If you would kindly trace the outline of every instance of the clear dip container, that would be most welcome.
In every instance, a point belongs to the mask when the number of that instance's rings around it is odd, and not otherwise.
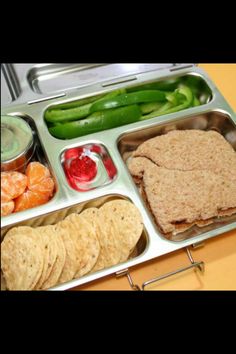
[[[32,130],[29,124],[22,118],[16,116],[4,115],[1,118],[1,171],[15,171],[24,172],[26,167],[33,155],[35,149],[34,138]]]

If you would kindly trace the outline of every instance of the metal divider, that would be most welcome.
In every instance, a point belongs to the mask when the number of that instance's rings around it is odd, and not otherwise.
[[[19,96],[21,92],[20,85],[17,78],[16,74],[12,65],[13,64],[7,64],[7,63],[1,65],[1,68],[6,81],[13,101],[17,99]]]

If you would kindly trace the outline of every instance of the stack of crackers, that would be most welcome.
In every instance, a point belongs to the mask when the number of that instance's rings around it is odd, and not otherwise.
[[[27,226],[15,227],[8,231],[1,245],[1,267],[7,290],[41,290],[48,289],[55,286],[81,277],[86,274],[110,267],[119,263],[126,261],[134,250],[143,232],[143,223],[141,215],[138,209],[130,202],[125,200],[117,199],[106,203],[99,208],[89,208],[78,214],[74,213],[69,215],[63,220],[54,225],[42,226],[34,228]]]

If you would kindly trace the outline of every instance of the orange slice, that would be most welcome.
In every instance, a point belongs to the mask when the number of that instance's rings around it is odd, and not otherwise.
[[[8,172],[1,172],[1,202],[8,202],[15,198],[16,198],[22,194],[25,190],[27,186],[27,177],[23,174],[19,172],[15,171],[10,171]]]
[[[31,191],[40,193],[48,195],[50,198],[53,194],[54,186],[54,182],[51,176],[50,177],[50,172],[48,168],[38,162],[32,162],[27,166],[26,171],[26,175],[28,178],[28,187]]]
[[[48,194],[39,193],[31,191],[32,190],[28,190],[25,192],[17,198],[15,200],[15,207],[14,212],[22,211],[27,209],[35,207],[41,205],[45,203],[49,200],[49,198]]]
[[[15,205],[14,201],[12,199],[11,201],[5,202],[1,202],[1,216],[5,216],[11,214],[13,212]]]

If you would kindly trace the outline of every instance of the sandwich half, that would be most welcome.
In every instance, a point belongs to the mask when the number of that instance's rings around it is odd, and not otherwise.
[[[212,223],[214,219],[224,216],[230,216],[236,213],[236,153],[230,144],[218,133],[214,131],[184,130],[186,131],[172,131],[165,135],[155,137],[146,141],[135,150],[128,162],[128,168],[135,181],[153,216],[156,223],[165,234],[170,233],[176,234],[184,231],[196,225],[201,227]]]

